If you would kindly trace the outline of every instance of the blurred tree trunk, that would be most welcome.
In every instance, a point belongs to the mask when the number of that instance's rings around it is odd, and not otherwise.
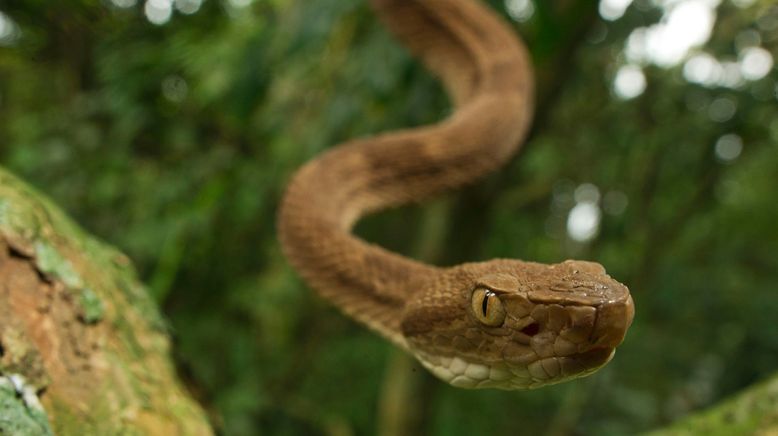
[[[46,198],[0,167],[0,434],[26,435],[55,434],[211,434],[211,428],[202,409],[191,399],[178,380],[170,357],[169,340],[157,309],[125,256],[86,234]]]

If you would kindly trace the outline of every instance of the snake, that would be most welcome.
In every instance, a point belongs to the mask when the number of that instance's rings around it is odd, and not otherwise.
[[[436,124],[382,133],[371,137],[353,139],[322,152],[293,173],[279,204],[277,232],[283,254],[305,282],[342,312],[412,355],[435,376],[453,386],[464,388],[533,389],[589,375],[608,363],[625,337],[634,315],[634,304],[628,288],[606,273],[601,264],[571,259],[550,265],[515,259],[497,259],[446,266],[431,265],[400,255],[352,234],[359,218],[390,208],[422,201],[440,192],[461,187],[497,170],[514,156],[527,136],[533,114],[534,82],[529,52],[512,29],[496,12],[474,0],[371,0],[372,7],[386,27],[440,80],[454,108],[449,116]]]

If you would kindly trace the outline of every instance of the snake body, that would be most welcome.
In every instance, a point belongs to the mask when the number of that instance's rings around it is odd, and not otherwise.
[[[308,284],[350,316],[409,352],[434,374],[454,386],[473,388],[529,389],[586,375],[608,363],[631,323],[634,309],[628,289],[605,273],[598,263],[570,261],[549,265],[505,258],[441,268],[409,259],[358,238],[349,232],[359,218],[383,209],[419,201],[441,191],[458,187],[497,169],[515,154],[527,133],[532,113],[533,81],[527,51],[508,26],[490,10],[471,0],[372,0],[372,4],[385,24],[443,83],[456,108],[452,115],[438,124],[350,141],[331,149],[304,165],[291,179],[281,204],[277,227],[284,254]]]

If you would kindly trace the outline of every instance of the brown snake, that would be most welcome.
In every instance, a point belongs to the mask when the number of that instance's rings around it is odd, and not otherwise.
[[[569,261],[551,265],[504,259],[445,267],[431,266],[399,255],[355,237],[349,231],[360,217],[380,210],[420,200],[438,192],[466,184],[498,168],[515,154],[526,135],[532,114],[533,83],[528,52],[506,24],[490,10],[471,0],[373,0],[373,5],[387,26],[441,79],[457,110],[439,124],[355,140],[335,147],[303,166],[291,180],[280,208],[278,227],[283,252],[309,285],[349,315],[408,351],[436,376],[455,386],[473,388],[530,389],[590,374],[608,362],[630,326],[635,309],[627,288],[606,274],[598,263]]]

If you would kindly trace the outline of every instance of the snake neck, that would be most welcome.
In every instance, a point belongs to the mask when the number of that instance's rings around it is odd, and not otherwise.
[[[294,175],[281,204],[278,223],[279,237],[284,253],[308,284],[347,313],[401,346],[406,347],[400,328],[402,312],[409,295],[442,270],[393,253],[355,237],[349,232],[360,217],[380,210],[423,199],[441,191],[466,184],[499,167],[514,154],[526,133],[531,115],[532,82],[527,54],[508,27],[488,9],[468,0],[373,0],[373,5],[386,25],[442,80],[457,109],[449,118],[436,125],[385,134],[340,145],[305,165]]]

